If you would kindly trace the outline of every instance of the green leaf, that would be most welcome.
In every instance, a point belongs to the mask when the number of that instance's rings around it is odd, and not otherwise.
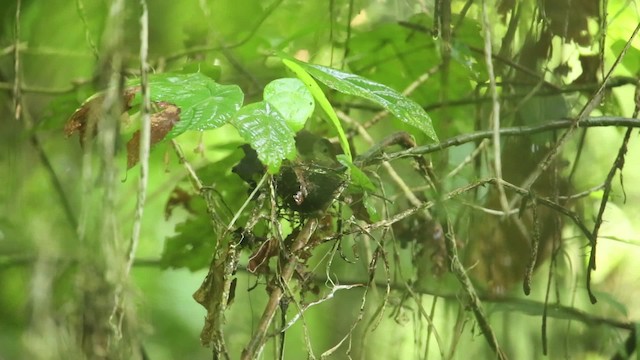
[[[356,185],[368,191],[376,191],[376,188],[372,181],[368,177],[368,176],[344,155],[342,154],[336,156],[336,158],[340,163],[348,168],[350,172],[352,182]]]
[[[298,62],[284,58],[282,60],[284,64],[296,74],[300,80],[302,80],[321,107],[329,117],[331,123],[337,131],[342,150],[349,160],[349,162],[352,162],[352,156],[347,138],[343,128],[333,108],[319,86],[315,81]]]
[[[295,134],[287,125],[285,120],[275,107],[269,103],[264,101],[245,106],[237,112],[236,116],[231,120],[231,124],[235,126],[241,135],[251,146],[257,152],[259,160],[267,166],[269,173],[277,173],[281,165],[283,159],[293,160],[296,156],[296,150],[294,138]]]
[[[437,142],[438,138],[433,127],[431,118],[429,116],[420,105],[396,91],[384,85],[372,81],[354,74],[347,73],[323,66],[296,61],[295,63],[316,79],[333,89],[349,95],[358,96],[376,103],[383,107],[403,122],[416,128],[421,131],[434,141]]]
[[[284,118],[288,126],[295,132],[302,130],[304,127],[307,119],[312,115],[315,105],[313,97],[303,82],[296,78],[283,78],[272,81],[264,87],[264,100],[273,105]]]
[[[207,76],[201,73],[183,74],[164,73],[149,75],[149,83],[151,100],[156,102],[162,101],[174,104],[180,108],[180,119],[164,139],[171,139],[188,130],[196,130],[200,131],[219,127],[227,123],[240,108],[244,99],[244,95],[241,89],[235,85],[220,85]],[[140,86],[140,79],[129,81],[128,86]],[[139,103],[141,97],[137,95],[133,103]]]

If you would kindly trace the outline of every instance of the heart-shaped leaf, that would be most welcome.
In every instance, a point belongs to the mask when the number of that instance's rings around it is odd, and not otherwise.
[[[188,130],[205,130],[219,127],[227,123],[241,107],[245,96],[242,91],[237,85],[220,85],[207,76],[201,73],[183,74],[164,73],[149,76],[149,85],[151,96],[151,100],[155,102],[164,101],[174,104],[180,109],[180,120],[166,136],[165,139],[171,139]],[[140,79],[129,81],[129,86],[139,86]],[[139,96],[137,96],[133,103],[139,102]]]
[[[273,105],[284,118],[288,126],[295,132],[302,130],[307,120],[313,112],[315,105],[313,97],[303,82],[296,78],[282,78],[273,81],[266,85],[264,89],[264,100]]]

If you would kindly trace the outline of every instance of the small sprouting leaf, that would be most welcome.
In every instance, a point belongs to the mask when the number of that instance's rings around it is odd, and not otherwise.
[[[151,100],[155,102],[164,101],[174,104],[181,110],[181,121],[175,125],[171,131],[167,134],[166,139],[171,139],[188,130],[204,130],[217,128],[227,123],[241,107],[245,96],[242,91],[237,85],[220,85],[207,76],[201,73],[185,74],[163,73],[149,76],[149,84],[151,96]],[[130,87],[140,85],[140,79],[136,79],[129,82]],[[135,101],[140,102],[139,95]]]
[[[282,60],[285,65],[294,72],[299,79],[302,80],[321,107],[329,117],[331,123],[337,131],[341,146],[344,153],[346,155],[350,162],[352,162],[352,156],[347,138],[343,128],[333,108],[319,86],[311,76],[307,73],[303,67],[299,65],[297,61],[295,61],[284,58]]]
[[[278,172],[282,163],[283,159],[293,160],[296,156],[294,133],[286,124],[285,120],[275,107],[269,103],[264,101],[245,106],[239,110],[230,123],[236,127],[239,133],[251,146],[258,153],[258,158],[263,164],[267,166],[269,172],[273,174]]]
[[[151,115],[151,123],[150,144],[151,146],[163,140],[165,137],[174,127],[180,120],[180,109],[175,105],[165,102],[159,102],[155,104],[161,110]],[[139,160],[140,132],[138,129],[133,135],[127,144],[127,169],[131,168],[137,164]]]
[[[327,67],[302,62],[295,60],[295,63],[316,79],[323,83],[327,86],[342,93],[361,97],[374,102],[380,105],[389,111],[401,121],[418,129],[434,141],[438,141],[438,138],[433,127],[431,118],[429,116],[420,105],[389,87],[364,78],[357,75],[343,72]],[[282,60],[285,61],[294,62],[290,60]],[[285,62],[290,68],[290,65]]]
[[[264,89],[264,100],[273,105],[284,118],[288,126],[295,132],[299,131],[304,128],[306,121],[313,114],[315,102],[312,95],[306,87],[303,82],[296,78],[282,78],[273,81],[266,85]]]
[[[343,165],[347,167],[350,171],[351,179],[354,184],[368,191],[376,191],[376,188],[372,181],[368,178],[366,174],[360,169],[344,155],[341,154],[336,156],[336,159]]]

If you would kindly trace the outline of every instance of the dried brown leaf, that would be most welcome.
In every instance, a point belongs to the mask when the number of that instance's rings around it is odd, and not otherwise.
[[[71,116],[65,125],[64,130],[66,136],[69,137],[79,131],[81,145],[83,145],[88,126],[94,129],[91,135],[95,136],[95,126],[102,113],[102,105],[104,101],[105,95],[104,93],[99,93],[84,102]],[[123,93],[122,103],[123,105],[123,113],[131,109],[131,103],[134,98],[136,93],[140,90],[139,86],[125,89]]]
[[[257,273],[269,270],[268,269],[267,265],[270,258],[278,254],[279,246],[277,238],[271,238],[263,243],[249,258],[249,262],[247,266],[247,270],[252,273]]]
[[[174,125],[180,120],[180,110],[176,105],[166,102],[159,102],[155,103],[160,110],[152,115],[151,116],[151,124],[150,145],[153,145],[163,140],[168,133],[172,130]],[[136,131],[127,144],[127,169],[131,168],[137,164],[139,160],[140,134],[140,131]]]

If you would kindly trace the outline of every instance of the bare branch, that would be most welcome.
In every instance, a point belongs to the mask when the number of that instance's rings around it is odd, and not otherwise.
[[[437,144],[425,145],[401,151],[386,154],[385,159],[391,160],[427,154],[439,151],[450,147],[457,146],[474,141],[493,138],[493,131],[489,130],[460,135],[444,140]],[[556,120],[544,123],[540,125],[530,126],[523,126],[500,129],[500,136],[508,137],[511,136],[527,136],[533,134],[570,128],[574,122],[573,120]],[[596,117],[586,118],[581,121],[578,126],[583,128],[600,127],[625,127],[640,128],[640,119],[604,116],[602,117]],[[363,165],[374,163],[383,159],[372,157]]]

